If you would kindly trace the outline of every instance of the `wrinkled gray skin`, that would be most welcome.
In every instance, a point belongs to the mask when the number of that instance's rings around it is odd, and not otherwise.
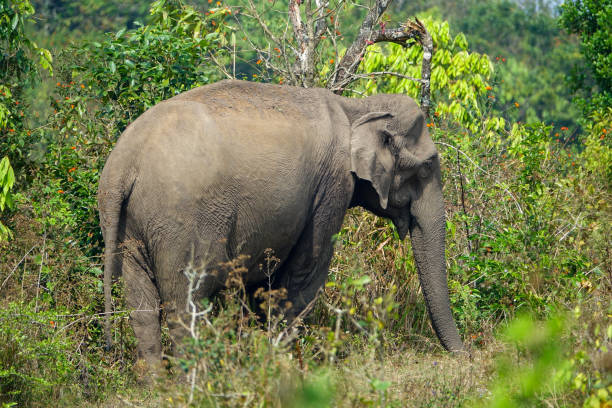
[[[161,362],[160,304],[167,313],[171,336],[176,339],[183,335],[177,320],[186,312],[187,282],[183,270],[194,254],[196,264],[215,270],[200,287],[197,298],[207,297],[222,289],[226,274],[218,265],[242,254],[248,255],[246,281],[250,286],[266,279],[258,267],[264,261],[264,250],[270,247],[282,263],[274,275],[274,287],[285,287],[292,305],[288,317],[297,316],[313,299],[326,280],[333,250],[332,235],[339,231],[347,208],[361,206],[393,221],[402,239],[410,232],[415,259],[432,324],[445,349],[456,351],[464,349],[451,313],[445,267],[445,223],[438,154],[427,131],[421,111],[411,98],[401,95],[377,95],[362,99],[343,98],[322,89],[310,89],[235,81],[224,81],[182,93],[149,109],[125,130],[107,161],[99,183],[99,212],[106,246],[104,283],[107,313],[110,309],[110,287],[112,278],[122,275],[125,281],[127,305],[131,310],[130,320],[138,341],[138,355],[152,366]]]

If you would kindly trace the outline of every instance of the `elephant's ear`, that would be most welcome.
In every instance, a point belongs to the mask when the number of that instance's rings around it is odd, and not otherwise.
[[[387,208],[388,197],[393,175],[395,160],[393,155],[388,145],[388,140],[384,137],[383,132],[386,126],[386,120],[393,116],[387,112],[370,112],[357,119],[352,125],[351,138],[351,171],[355,173],[358,178],[370,181],[379,196],[380,204],[383,209]]]

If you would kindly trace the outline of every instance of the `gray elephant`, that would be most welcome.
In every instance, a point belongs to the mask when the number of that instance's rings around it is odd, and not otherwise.
[[[166,310],[171,337],[180,337],[181,328],[175,323],[186,310],[188,282],[183,270],[191,260],[197,265],[206,264],[209,270],[242,254],[248,255],[246,285],[255,285],[267,278],[257,266],[263,263],[265,249],[270,248],[281,263],[274,275],[274,286],[285,288],[292,305],[287,315],[296,316],[313,300],[326,279],[333,251],[332,236],[339,231],[347,208],[361,206],[380,216],[393,220],[401,240],[410,232],[415,259],[431,322],[444,348],[455,351],[464,349],[451,313],[445,267],[445,221],[438,153],[428,133],[423,113],[411,98],[401,95],[377,95],[361,99],[343,98],[323,89],[311,89],[229,80],[197,88],[168,99],[145,112],[125,130],[108,159],[100,178],[98,198],[101,225],[106,247],[104,281],[106,312],[110,312],[111,280],[121,274],[125,280],[127,305],[131,310],[130,321],[138,341],[138,355],[150,365],[159,364],[161,356],[160,305]],[[209,297],[222,288],[225,281],[222,270],[208,276],[196,296]]]

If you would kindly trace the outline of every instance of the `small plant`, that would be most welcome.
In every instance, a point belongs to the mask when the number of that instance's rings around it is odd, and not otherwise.
[[[512,349],[497,360],[497,379],[491,389],[491,400],[483,402],[483,406],[496,407],[532,407],[549,393],[563,392],[564,388],[568,387],[571,374],[571,363],[566,357],[566,350],[563,344],[565,321],[559,316],[542,323],[534,321],[530,316],[521,316],[512,322],[504,332],[504,339],[508,342]]]
[[[14,208],[13,199],[11,194],[11,190],[15,182],[14,172],[9,161],[8,157],[4,157],[0,162],[0,214],[6,209],[10,209]],[[0,221],[0,243],[11,237],[11,231]]]
[[[12,303],[4,306],[0,311],[0,402],[28,405],[34,404],[47,398],[58,398],[64,390],[70,390],[73,386],[73,382],[75,374],[75,361],[70,358],[70,351],[74,346],[68,337],[62,335],[63,318],[56,316],[55,312],[42,312],[38,310],[31,304],[22,304]]]

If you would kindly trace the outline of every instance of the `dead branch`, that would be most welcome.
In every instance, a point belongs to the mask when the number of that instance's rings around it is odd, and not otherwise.
[[[430,92],[431,62],[433,57],[434,50],[432,37],[421,22],[415,18],[415,23],[409,23],[409,25],[419,32],[419,41],[423,48],[423,56],[421,76],[421,98],[420,102],[421,108],[427,119],[430,115],[431,99]]]
[[[371,79],[376,76],[384,76],[386,75],[391,76],[395,76],[400,78],[409,80],[422,83],[422,79],[418,78],[411,77],[397,72],[391,71],[373,71],[375,72],[370,72],[362,74],[353,74],[354,79]]]
[[[370,9],[361,25],[358,36],[347,50],[334,73],[327,83],[327,88],[339,94],[342,92],[343,88],[351,82],[350,77],[356,72],[368,45],[374,43],[375,33],[374,27],[391,2],[391,0],[377,0],[375,5]]]
[[[291,84],[306,87],[316,86],[316,69],[318,58],[317,49],[322,39],[329,37],[338,56],[336,37],[341,35],[338,30],[338,11],[344,0],[340,0],[330,9],[330,0],[288,0],[288,23],[291,27],[294,41],[288,41],[286,33],[280,37],[272,32],[262,16],[257,10],[253,1],[248,0],[248,10],[262,28],[267,38],[276,45],[274,49],[279,55],[257,48],[251,42],[251,47],[256,50],[265,67],[288,78]],[[423,24],[417,19],[408,22],[397,28],[387,28],[380,19],[393,0],[375,0],[373,5],[368,11],[361,25],[357,36],[340,61],[335,60],[335,67],[326,82],[326,88],[337,94],[341,94],[353,81],[365,78],[369,73],[357,74],[361,62],[369,45],[382,42],[392,42],[407,47],[420,42],[424,50],[421,75],[420,79],[388,71],[373,73],[375,75],[392,75],[421,83],[420,103],[423,111],[428,118],[431,104],[430,89],[431,63],[433,55],[433,40]],[[272,56],[283,59],[284,69],[272,62]],[[294,55],[289,58],[286,51],[290,51]],[[288,60],[295,58],[293,63]]]
[[[311,10],[311,1],[305,2],[306,11],[305,15],[306,21],[302,22],[302,17],[300,11],[301,0],[289,0],[288,10],[289,19],[293,27],[294,36],[297,43],[297,48],[296,52],[297,62],[296,70],[302,86],[308,88],[314,86],[315,80],[315,49],[326,26],[324,14],[321,14],[322,4],[320,0],[316,1],[316,10]],[[315,35],[320,29],[322,34]]]
[[[268,38],[277,45],[280,46],[283,42],[275,36],[269,28],[261,16],[258,12],[252,0],[248,0],[249,10],[252,15],[252,17],[256,19],[258,23],[261,27]]]
[[[411,47],[411,41],[416,40],[423,46],[424,54],[422,68],[422,77],[418,82],[422,83],[421,92],[421,108],[428,118],[431,103],[430,96],[430,83],[431,61],[433,54],[433,40],[423,24],[417,19],[413,22],[409,21],[403,27],[392,29],[387,29],[383,26],[379,29],[372,29],[380,16],[374,17],[374,13],[381,10],[381,6],[371,9],[363,23],[358,36],[348,49],[335,72],[327,83],[327,88],[338,94],[342,93],[345,88],[353,81],[360,78],[356,73],[368,46],[380,42],[391,42]],[[401,74],[388,74],[392,75],[401,76]],[[416,78],[406,78],[414,80]]]

